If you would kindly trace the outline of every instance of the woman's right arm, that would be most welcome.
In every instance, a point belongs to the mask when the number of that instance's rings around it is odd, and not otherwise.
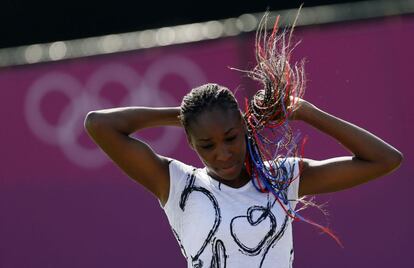
[[[166,126],[182,126],[178,117],[180,111],[179,107],[158,108],[138,107],[123,107],[88,112],[84,122],[85,128],[90,136],[99,147],[130,177],[142,185],[156,196],[160,201],[164,205],[168,198],[169,188],[169,167],[168,160],[164,157],[155,153],[150,146],[145,143],[130,136],[133,133],[141,129],[153,127]]]

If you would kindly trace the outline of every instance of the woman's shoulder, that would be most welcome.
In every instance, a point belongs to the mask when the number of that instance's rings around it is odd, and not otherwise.
[[[190,164],[189,164],[177,159],[169,157],[166,157],[167,161],[168,161],[170,173],[170,177],[181,174],[185,173],[186,174],[190,173],[197,168]]]

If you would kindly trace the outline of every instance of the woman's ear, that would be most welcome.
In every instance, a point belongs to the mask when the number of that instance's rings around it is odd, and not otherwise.
[[[191,137],[187,131],[188,130],[185,130],[186,138],[187,141],[189,145],[192,150],[195,150],[194,145],[193,145]]]
[[[192,150],[196,150],[195,149],[191,141],[191,140],[192,139],[187,137],[187,141],[189,145]]]

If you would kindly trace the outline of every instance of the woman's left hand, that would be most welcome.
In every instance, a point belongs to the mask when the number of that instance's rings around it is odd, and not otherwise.
[[[290,104],[288,108],[289,112],[290,111],[288,119],[291,120],[300,120],[302,115],[302,114],[306,113],[306,110],[311,108],[312,104],[305,100],[301,98],[297,97],[290,96]]]

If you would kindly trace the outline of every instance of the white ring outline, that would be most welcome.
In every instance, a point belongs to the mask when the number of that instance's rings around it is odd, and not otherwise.
[[[125,97],[122,102],[122,106],[128,106],[148,104],[153,106],[164,105],[166,100],[170,104],[174,102],[174,98],[165,90],[160,90],[160,83],[164,75],[173,73],[183,77],[191,88],[205,81],[205,77],[200,67],[188,59],[178,56],[169,56],[155,62],[148,67],[145,77],[150,80],[150,85],[136,73],[134,69],[123,64],[106,64],[97,71],[88,79],[85,89],[73,76],[60,72],[54,72],[48,73],[36,80],[30,88],[25,101],[25,114],[29,127],[39,139],[48,144],[59,145],[69,160],[82,167],[101,167],[108,159],[104,157],[99,148],[87,149],[77,143],[77,139],[83,129],[83,123],[81,128],[76,127],[89,110],[105,104],[99,93],[105,83],[114,81],[123,84],[128,91],[129,98]],[[59,127],[51,125],[44,119],[40,110],[40,106],[43,96],[52,91],[57,91],[62,93],[70,99],[69,106],[64,109],[59,119]],[[151,146],[161,153],[168,154],[176,148],[182,132],[175,128],[166,128],[160,138],[151,141]],[[119,71],[123,79],[109,80],[115,74],[114,69]]]

